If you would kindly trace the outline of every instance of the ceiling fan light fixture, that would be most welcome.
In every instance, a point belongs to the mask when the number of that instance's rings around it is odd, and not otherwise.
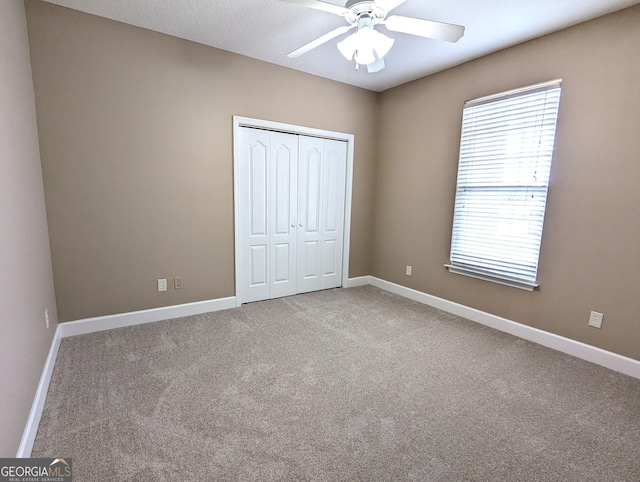
[[[375,30],[375,25],[384,25],[388,31],[451,42],[457,42],[464,34],[464,26],[417,18],[394,15],[388,16],[390,12],[407,0],[346,0],[345,7],[340,7],[326,0],[281,0],[287,2],[321,10],[341,16],[345,19],[349,26],[339,27],[289,53],[288,57],[295,58],[325,43],[342,35],[352,29],[357,28],[356,32],[337,44],[339,50],[348,61],[355,61],[357,71],[360,65],[366,65],[368,73],[378,72],[385,67],[384,57],[394,44],[394,40]]]
[[[349,61],[353,60],[355,54],[356,48],[354,38],[354,33],[343,40],[337,43],[337,46],[342,55]]]
[[[389,51],[393,45],[395,40],[388,37],[377,31],[370,25],[359,27],[358,31],[337,44],[338,48],[344,57],[348,60],[354,60],[361,65],[367,65],[373,63],[378,59],[382,59]]]
[[[368,65],[374,62],[376,58],[372,49],[363,49],[361,50],[356,50],[354,57],[356,64],[363,65]]]

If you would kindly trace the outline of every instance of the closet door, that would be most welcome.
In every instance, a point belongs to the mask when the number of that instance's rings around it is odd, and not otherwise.
[[[341,286],[346,176],[346,142],[242,127],[239,133],[238,159],[236,163],[236,200],[238,208],[238,273],[238,297],[244,303]]]
[[[324,150],[324,139],[299,135],[298,194],[298,237],[297,292],[302,293],[321,289],[321,238],[322,178]]]
[[[241,250],[239,254],[239,269],[237,275],[240,279],[239,287],[242,287],[241,299],[245,302],[267,299],[271,296],[267,275],[269,270],[269,246],[270,242],[268,228],[268,197],[270,193],[268,182],[268,162],[270,150],[270,132],[246,128],[242,128],[241,133],[241,148],[238,165],[239,213],[239,231]]]
[[[271,175],[271,192],[269,213],[271,217],[271,271],[270,275],[271,287],[270,298],[281,297],[296,294],[297,234],[296,222],[297,218],[297,206],[298,198],[297,193],[298,143],[296,135],[273,132],[271,136],[272,140]]]
[[[346,142],[303,136],[299,136],[298,216],[299,220],[298,233],[298,267],[297,292],[299,293],[341,286],[346,174]]]
[[[240,246],[238,271],[240,296],[243,302],[248,302],[296,294],[296,236],[295,219],[297,208],[297,136],[249,128],[241,128],[240,146],[238,169],[239,228]]]
[[[346,142],[325,139],[324,144],[324,159],[322,177],[321,233],[320,242],[321,250],[321,274],[320,289],[325,289],[339,287],[342,283],[342,262],[344,227],[346,176]]]

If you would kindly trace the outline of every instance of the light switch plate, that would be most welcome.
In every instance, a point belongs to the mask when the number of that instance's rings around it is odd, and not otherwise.
[[[157,288],[158,292],[168,291],[167,290],[167,279],[158,279],[157,282]]]

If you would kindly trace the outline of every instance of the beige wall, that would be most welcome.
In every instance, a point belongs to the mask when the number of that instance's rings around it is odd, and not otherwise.
[[[0,339],[0,457],[15,457],[55,329],[57,321],[40,160],[38,144],[34,99],[24,7],[21,0],[0,1],[0,209],[0,328],[2,332]],[[44,314],[46,308],[50,314],[50,328],[46,329]]]
[[[355,134],[355,147],[350,276],[369,275],[370,264],[376,146],[376,97],[374,93],[153,32],[37,1],[26,1],[53,261],[60,321],[65,321],[234,295],[232,115],[238,115]],[[183,277],[184,289],[157,293],[156,278]]]
[[[640,280],[640,226],[636,206],[640,205],[640,190],[634,188],[640,173],[639,99],[640,7],[634,7],[396,88],[379,95],[215,49],[32,0],[26,0],[50,232],[59,314],[62,321],[234,295],[231,116],[239,115],[354,133],[356,148],[350,276],[373,275],[555,333],[640,359],[637,286]],[[448,261],[462,107],[464,100],[555,78],[564,78],[557,142],[539,270],[540,292],[529,293],[448,273],[442,265]],[[183,276],[184,290],[156,293],[155,279]],[[591,309],[605,313],[603,330],[586,327]],[[415,267],[412,278],[403,275],[406,263]]]
[[[372,275],[640,360],[640,141],[640,5],[495,54],[385,92],[381,99],[381,134],[379,146]],[[449,273],[444,267],[449,255],[462,108],[465,100],[557,78],[563,78],[561,103],[539,269],[540,292],[531,293]],[[605,314],[601,331],[586,326],[591,309]],[[413,265],[413,277],[404,276],[404,265]]]

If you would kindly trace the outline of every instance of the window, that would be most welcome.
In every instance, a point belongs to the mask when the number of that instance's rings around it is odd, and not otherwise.
[[[529,290],[535,289],[540,247],[559,105],[561,80],[550,82],[466,102],[464,107],[451,248],[449,271]]]

